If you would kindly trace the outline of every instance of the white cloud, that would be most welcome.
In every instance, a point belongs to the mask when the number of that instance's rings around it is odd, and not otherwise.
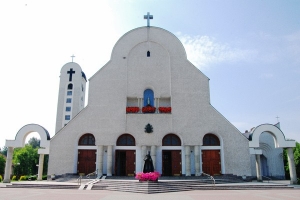
[[[213,37],[207,36],[200,36],[198,35],[194,36],[184,35],[180,33],[177,33],[178,38],[180,39],[184,46],[187,53],[188,59],[197,67],[202,70],[208,68],[212,64],[224,62],[234,62],[239,61],[248,60],[253,56],[254,52],[250,50],[246,50],[232,47],[228,44],[224,44],[216,42],[218,41]]]

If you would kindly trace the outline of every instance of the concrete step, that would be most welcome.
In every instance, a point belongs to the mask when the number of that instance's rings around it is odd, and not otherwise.
[[[199,190],[246,190],[277,189],[292,189],[294,188],[287,185],[241,185],[243,184],[236,185],[230,184],[224,185],[219,184],[213,185],[214,184],[204,182],[200,180],[196,181],[167,181],[149,182],[121,181],[103,180],[96,184],[92,186],[92,190],[104,190],[117,191],[137,193],[147,193],[145,194],[156,193],[176,192],[180,191]]]

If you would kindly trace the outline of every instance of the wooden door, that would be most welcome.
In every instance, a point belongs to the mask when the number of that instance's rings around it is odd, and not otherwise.
[[[175,176],[181,176],[181,150],[172,150],[172,175]]]
[[[164,176],[180,176],[181,174],[181,151],[179,150],[163,150],[162,155],[162,161],[163,165],[162,174]]]
[[[172,162],[171,151],[169,151],[163,150],[162,155],[162,165],[163,163],[162,174],[164,176],[172,176]]]
[[[82,173],[86,175],[95,171],[96,169],[96,150],[78,150],[78,162],[77,171],[78,173]]]
[[[221,174],[221,165],[220,154],[220,150],[202,150],[202,171],[207,174],[212,175],[217,175]]]
[[[135,157],[136,159],[135,154],[135,150],[127,150],[126,153],[126,175],[129,176],[134,176],[135,174],[135,161],[136,163]]]
[[[135,174],[135,150],[116,150],[115,157],[115,175],[120,176],[134,176]]]

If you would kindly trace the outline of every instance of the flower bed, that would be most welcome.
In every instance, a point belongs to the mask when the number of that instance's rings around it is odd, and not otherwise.
[[[143,113],[154,113],[156,110],[156,108],[151,106],[145,106],[147,107],[143,107],[142,110]]]
[[[126,109],[126,113],[138,113],[139,111],[139,107],[127,107]]]
[[[135,177],[137,179],[140,181],[157,181],[158,179],[159,176],[160,178],[160,173],[158,172],[150,172],[146,173],[140,172],[141,173],[137,173]]]
[[[171,107],[159,107],[159,112],[162,113],[171,113]]]

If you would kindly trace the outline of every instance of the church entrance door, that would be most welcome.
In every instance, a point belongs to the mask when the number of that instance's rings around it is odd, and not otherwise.
[[[77,171],[78,173],[82,173],[86,175],[95,171],[96,169],[96,150],[78,150],[78,162]]]
[[[181,174],[181,150],[163,150],[162,153],[162,164],[163,162],[162,171],[162,175],[165,176],[180,176]]]
[[[219,175],[221,172],[221,165],[220,154],[220,150],[202,150],[202,171],[205,173],[212,175]]]
[[[135,150],[116,150],[115,157],[115,175],[118,176],[134,176],[135,172]]]

